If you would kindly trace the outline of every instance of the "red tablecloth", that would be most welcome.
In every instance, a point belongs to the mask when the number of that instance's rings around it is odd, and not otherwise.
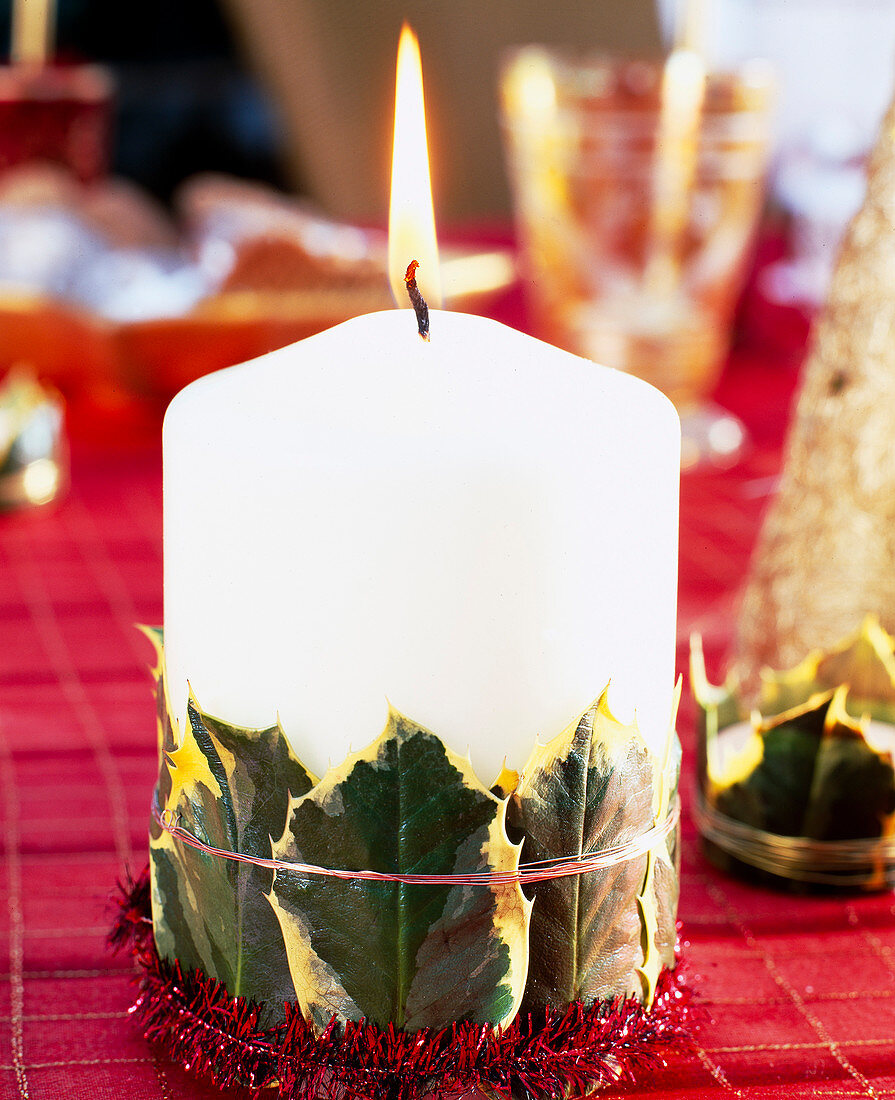
[[[73,491],[61,506],[45,513],[0,518],[0,800],[3,815],[2,926],[8,962],[0,990],[0,1097],[172,1100],[218,1096],[163,1059],[145,1043],[126,1015],[133,994],[131,966],[105,950],[110,889],[127,865],[137,870],[145,863],[148,802],[156,771],[154,713],[147,667],[152,653],[132,624],[161,622],[161,492],[158,435],[150,432],[147,443],[104,450],[82,443],[75,448]],[[648,1097],[895,1097],[895,907],[891,894],[846,900],[784,896],[728,879],[705,864],[690,822],[686,819],[681,915],[686,964],[705,1013],[697,1041],[636,1091]],[[779,461],[779,447],[794,379],[792,368],[758,353],[737,355],[722,385],[721,397],[747,417],[755,447],[745,463],[728,473],[685,476],[682,493],[680,638],[700,628],[716,672],[732,629],[736,594]],[[690,708],[681,721],[688,777],[693,766]]]

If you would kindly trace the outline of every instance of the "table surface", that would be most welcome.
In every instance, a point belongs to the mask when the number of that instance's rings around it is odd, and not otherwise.
[[[132,624],[161,622],[161,457],[155,428],[139,440],[119,438],[114,449],[82,439],[75,445],[72,490],[63,504],[42,513],[0,517],[0,786],[5,854],[0,880],[6,904],[0,910],[7,964],[0,991],[0,1099],[78,1097],[142,1100],[200,1100],[218,1096],[150,1049],[126,1014],[134,993],[129,960],[108,954],[109,895],[126,866],[138,871],[146,863],[148,802],[156,773],[154,712],[149,675],[150,647]],[[621,1088],[608,1093],[673,1098],[724,1095],[744,1097],[895,1097],[895,907],[891,894],[851,898],[791,897],[736,881],[713,870],[703,859],[685,804],[682,894],[680,908],[685,964],[702,1009],[695,1044],[634,1090]],[[752,351],[733,356],[719,396],[747,420],[754,446],[744,462],[732,470],[683,477],[679,657],[692,628],[703,632],[711,669],[719,672],[735,619],[737,593],[777,469],[796,369],[784,356]],[[688,778],[693,773],[692,709],[686,706],[680,723]]]

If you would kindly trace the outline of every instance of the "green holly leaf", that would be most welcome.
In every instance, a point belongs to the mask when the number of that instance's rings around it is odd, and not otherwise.
[[[171,710],[164,672],[164,636],[161,628],[138,624],[137,627],[152,644],[156,659],[156,663],[151,672],[155,686],[158,749],[160,762],[164,763],[163,754],[176,748],[179,738]]]
[[[677,910],[680,887],[680,829],[676,828],[648,853],[646,875],[638,901],[644,929],[643,948],[644,959],[638,970],[642,985],[642,998],[647,1005],[651,1004],[659,977],[663,969],[674,967],[677,938]],[[666,759],[659,764],[654,784],[655,798],[655,823],[661,825],[677,802],[682,758],[681,746],[674,729],[682,686],[680,679],[675,690],[671,724],[666,743]]]
[[[653,826],[658,808],[654,799],[654,760],[636,727],[623,725],[611,715],[605,694],[559,736],[534,750],[510,803],[512,825],[524,832],[523,858],[526,863],[581,855],[634,840]],[[612,867],[540,882],[532,887],[534,902],[531,931],[531,959],[523,1009],[547,1005],[564,1006],[579,998],[587,1003],[644,992],[638,971],[645,960],[645,942],[656,929],[646,929],[639,899],[647,883],[647,855]]]
[[[169,958],[178,957],[185,968],[202,968],[202,956],[190,931],[192,903],[181,883],[180,846],[175,843],[152,815],[149,824],[152,908],[156,943],[161,955]],[[169,806],[172,785],[168,754],[175,752],[181,743],[180,733],[171,709],[165,674],[163,630],[138,623],[138,628],[152,644],[156,660],[152,673],[155,685],[157,737],[160,763],[155,795],[159,807],[163,809]]]
[[[847,687],[814,695],[807,702],[769,720],[755,718],[752,738],[741,752],[729,761],[727,773],[713,774],[712,797],[717,808],[727,816],[772,833],[828,841],[877,837],[887,832],[895,806],[895,775],[890,754],[871,745],[866,738],[865,723],[852,718],[847,708]]]
[[[156,788],[156,798],[160,807],[165,807],[171,788],[170,774],[165,755],[176,750],[180,741],[180,733],[171,709],[165,673],[163,629],[138,624],[137,628],[145,635],[152,645],[155,653],[156,663],[151,672],[155,685],[157,738],[159,765],[159,771]],[[151,841],[158,839],[163,829],[152,816],[149,829]]]
[[[391,1022],[407,1030],[446,1026],[456,1019],[503,1024],[516,1015],[526,978],[530,908],[518,885],[439,886],[341,879],[277,870],[270,901],[282,925],[296,994],[304,1014],[322,1028],[334,1013],[344,1020],[365,1018],[385,1027]],[[505,832],[506,803],[481,786],[468,760],[451,753],[436,736],[392,710],[383,734],[371,745],[328,772],[314,789],[292,801],[287,828],[274,847],[275,858],[319,866],[400,874],[454,874],[490,870],[508,872],[518,869],[519,848],[510,843]]]
[[[719,686],[711,684],[707,677],[701,637],[695,633],[690,640],[690,676],[691,690],[697,705],[697,749],[696,772],[701,787],[706,790],[711,784],[711,764],[717,755],[717,739],[719,731],[748,717],[743,710],[738,694],[738,682],[734,674],[729,674],[724,684]]]
[[[873,748],[866,739],[865,724],[854,720],[846,710],[846,692],[844,687],[836,691],[827,711],[823,736],[818,751],[809,803],[802,828],[804,836],[824,841],[847,840],[881,836],[888,831],[888,823],[895,810],[895,774],[890,754]]]
[[[793,669],[783,672],[763,670],[759,708],[764,715],[780,714],[805,702],[813,695],[845,686],[849,689],[846,704],[850,715],[860,718],[864,714],[891,724],[895,723],[895,641],[882,627],[876,617],[867,615],[859,630],[829,651],[815,650]]]
[[[160,954],[222,981],[231,994],[265,1002],[269,1020],[277,1019],[284,1001],[294,999],[284,942],[277,920],[266,899],[272,880],[272,870],[203,853],[156,826],[150,842],[155,937]],[[165,750],[160,796],[165,798],[161,808],[179,814],[179,824],[211,847],[270,858],[272,834],[279,836],[288,811],[290,792],[304,794],[315,780],[294,756],[279,725],[263,730],[236,727],[202,713],[192,698],[188,707],[189,724],[177,748]]]
[[[755,742],[754,737],[739,758],[735,758],[727,775],[716,775],[715,802],[719,811],[734,819],[780,835],[801,837],[813,785],[815,767],[827,712],[833,692],[812,696],[806,703],[766,721],[755,719],[753,736],[758,738],[758,751],[753,757]]]

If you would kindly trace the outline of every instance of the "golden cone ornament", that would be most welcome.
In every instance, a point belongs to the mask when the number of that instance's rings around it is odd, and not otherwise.
[[[838,639],[856,630],[866,615],[874,612],[889,632],[895,631],[895,273],[895,103],[887,113],[869,163],[866,202],[848,228],[833,277],[827,303],[815,326],[787,447],[781,483],[764,522],[741,607],[735,661],[742,685],[756,688],[761,667],[792,668],[815,648],[831,648]]]

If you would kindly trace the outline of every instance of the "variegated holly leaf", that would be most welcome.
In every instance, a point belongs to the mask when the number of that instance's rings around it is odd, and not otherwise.
[[[764,715],[777,715],[805,703],[811,696],[844,686],[849,689],[846,704],[850,715],[859,718],[865,714],[884,722],[895,724],[895,640],[884,630],[875,616],[867,616],[858,631],[828,651],[817,650],[808,655],[797,667],[784,672],[763,670],[759,708]]]
[[[693,634],[690,639],[690,673],[691,689],[700,711],[701,720],[709,722],[710,732],[715,732],[732,724],[747,716],[738,697],[738,680],[733,673],[729,673],[723,685],[714,685],[708,680],[701,636]]]
[[[888,832],[895,808],[895,776],[891,754],[875,749],[866,740],[866,723],[852,718],[847,709],[846,688],[837,690],[828,707],[823,734],[817,756],[809,801],[802,827],[802,835],[810,838],[831,841],[878,837]]]
[[[732,761],[728,775],[717,775],[713,793],[716,808],[728,817],[767,831],[788,836],[800,836],[811,796],[816,761],[827,712],[833,693],[828,692],[811,697],[806,703],[766,721],[755,718],[753,739],[740,756]]]
[[[190,932],[191,902],[182,885],[180,878],[179,850],[153,815],[149,823],[151,884],[154,931],[159,952],[167,958],[179,957],[185,968],[201,968],[202,958]],[[169,807],[172,782],[168,757],[178,749],[181,741],[180,731],[171,709],[165,674],[163,631],[159,628],[137,625],[153,646],[156,662],[152,670],[155,686],[159,772],[154,796],[160,809]]]
[[[581,856],[636,839],[652,827],[657,809],[654,799],[654,761],[636,726],[622,725],[610,714],[605,693],[579,719],[546,745],[536,747],[510,803],[512,824],[524,832],[523,858],[526,863]],[[540,882],[532,887],[534,902],[531,932],[531,959],[523,1009],[547,1005],[564,1006],[579,998],[586,1003],[643,992],[638,970],[644,960],[644,921],[638,899],[646,883],[647,859],[646,855],[612,867]]]
[[[505,800],[515,791],[518,786],[520,778],[519,772],[509,768],[504,764],[499,775],[490,789],[492,794],[500,799]]]
[[[707,677],[701,637],[695,634],[690,638],[690,681],[692,693],[697,705],[697,752],[696,771],[701,786],[705,789],[709,784],[710,761],[716,753],[716,742],[719,731],[748,718],[748,712],[744,710],[738,694],[738,680],[731,673],[724,684],[718,686],[711,684]]]
[[[172,714],[165,672],[163,631],[159,628],[141,625],[137,626],[151,643],[155,652],[156,662],[152,672],[155,683],[157,736],[159,769],[154,797],[161,809],[167,806],[171,790],[171,776],[167,756],[178,748],[181,738],[177,723]],[[164,848],[164,831],[153,814],[149,823],[150,847],[158,850],[157,858],[152,857],[154,909],[161,914],[162,908],[158,900],[161,896],[160,889],[155,889],[156,883],[164,883],[164,895],[171,899],[167,908],[173,907],[177,893],[177,867],[168,857],[161,854]],[[199,966],[198,957],[190,938],[183,947],[184,965]],[[163,942],[165,938],[165,922],[160,917],[160,932]],[[187,927],[183,918],[178,922],[181,927]]]
[[[728,763],[726,773],[714,772],[710,795],[718,810],[731,818],[772,833],[828,841],[877,837],[889,831],[895,808],[895,782],[891,754],[870,744],[866,737],[866,722],[852,718],[847,705],[847,687],[814,695],[808,702],[770,720],[755,719],[752,738]]]
[[[297,997],[304,1014],[322,1028],[334,1014],[345,1020],[365,1017],[383,1027],[391,1023],[407,1030],[446,1026],[457,1019],[504,1024],[516,1014],[525,982],[530,908],[518,885],[442,886],[339,879],[316,874],[277,870],[270,901],[281,922]],[[276,858],[317,866],[398,874],[448,875],[491,870],[504,872],[517,870],[520,850],[505,835],[506,804],[481,786],[468,760],[451,753],[436,736],[392,710],[383,734],[372,744],[329,771],[311,792],[292,800],[287,829],[274,848]]]
[[[645,879],[638,901],[643,927],[643,960],[638,970],[642,985],[642,998],[645,1004],[651,1005],[657,984],[663,969],[674,967],[677,936],[677,909],[680,886],[680,828],[676,827],[648,853]],[[662,824],[677,803],[681,764],[681,748],[675,728],[682,687],[680,678],[674,693],[671,720],[664,747],[664,759],[654,761],[656,765],[654,788],[655,824]]]
[[[172,714],[164,671],[164,648],[163,633],[162,629],[139,624],[138,628],[152,644],[156,659],[156,663],[151,672],[155,684],[157,740],[160,765],[159,782],[162,789],[162,797],[166,799],[169,788],[164,754],[176,748],[179,741],[179,732]]]
[[[266,899],[273,872],[256,866],[200,852],[159,827],[150,842],[155,938],[160,953],[221,981],[231,994],[265,1002],[269,1021],[278,1017],[283,1002],[294,998],[282,932]],[[202,713],[192,698],[188,708],[189,723],[177,748],[164,752],[167,792],[162,808],[177,813],[180,825],[211,847],[270,858],[271,834],[280,835],[287,815],[290,793],[304,794],[315,781],[293,754],[279,725],[263,730],[236,727]]]

